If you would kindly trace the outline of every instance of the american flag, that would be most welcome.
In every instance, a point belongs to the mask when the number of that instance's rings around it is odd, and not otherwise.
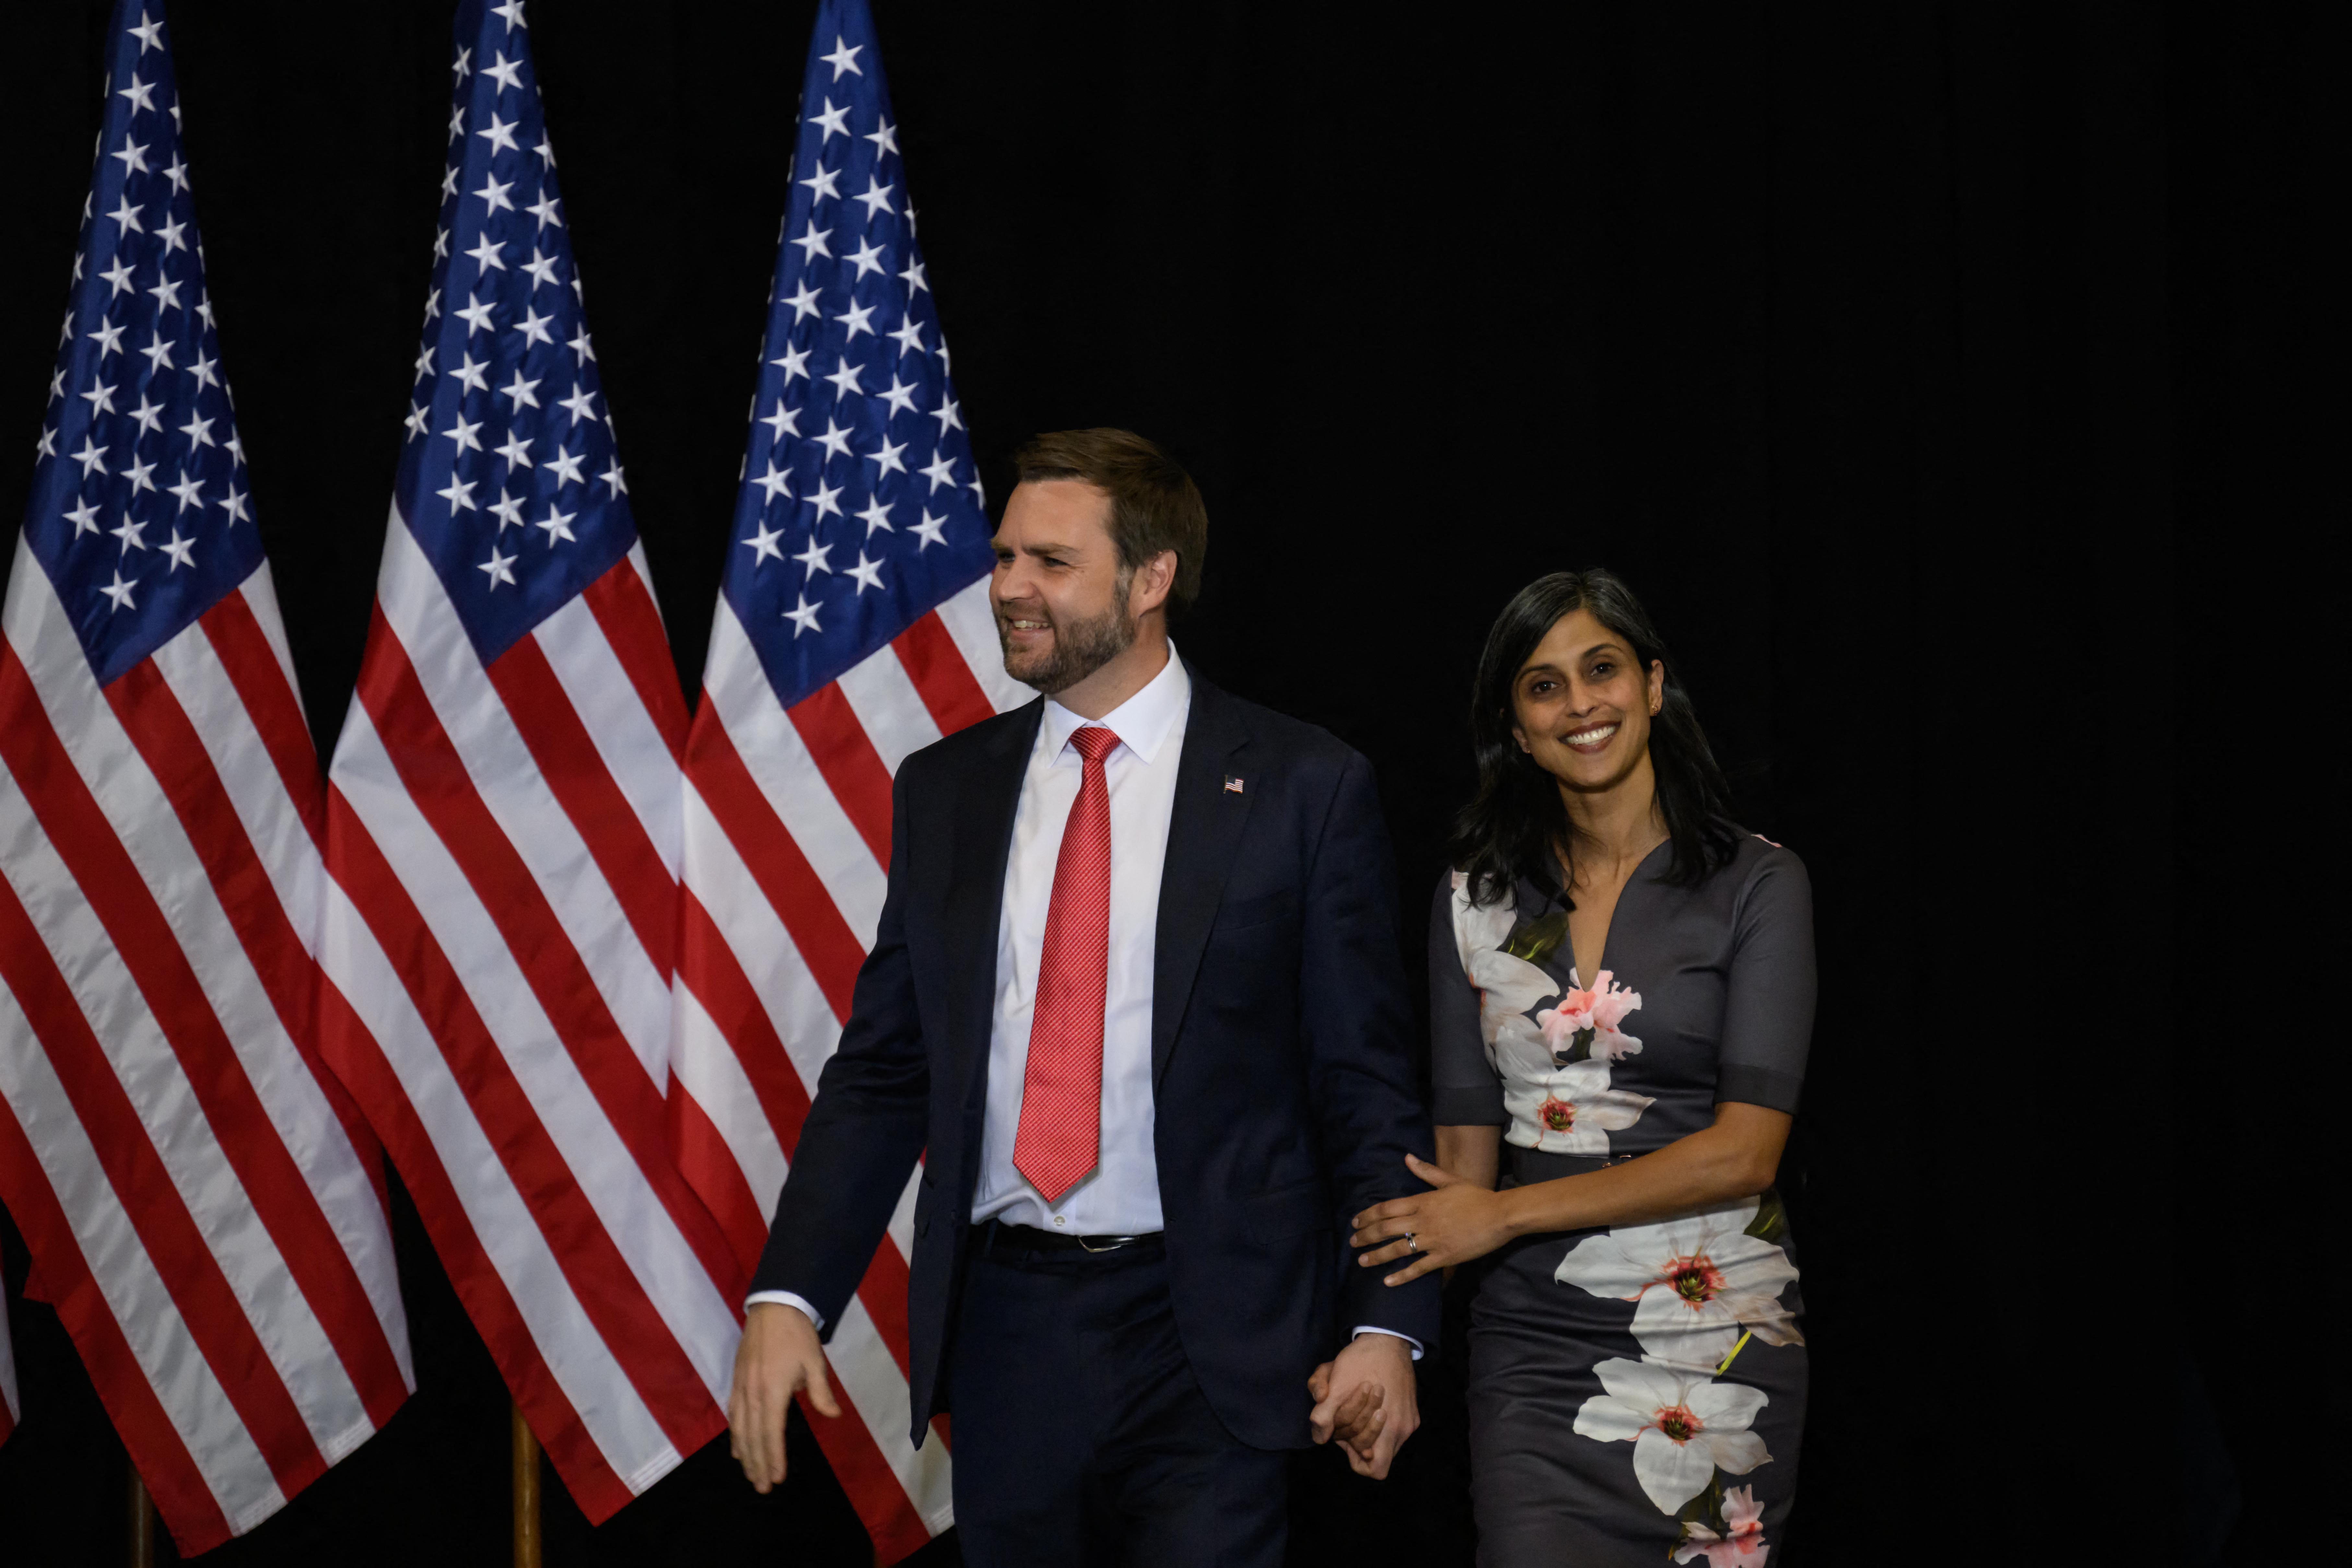
[[[321,961],[336,986],[326,1030],[329,1058],[368,1110],[471,1317],[546,1452],[590,1520],[602,1521],[722,1430],[745,1269],[675,1161],[667,1109],[684,705],[651,591],[585,321],[521,3],[458,5],[447,163],[425,326],[363,666],[329,774],[329,900]]]
[[[824,0],[806,64],[791,190],[726,573],[688,754],[676,1063],[681,1159],[747,1268],[756,1260],[803,1118],[845,1018],[856,972],[876,932],[889,851],[891,776],[903,757],[950,731],[1031,697],[1004,676],[986,595],[991,531],[921,254],[875,32],[864,0]],[[908,1440],[906,1288],[912,1237],[912,1184],[855,1300],[829,1341],[831,1363],[855,1413],[815,1427],[886,1562],[905,1554],[950,1522],[945,1432],[918,1450]]]
[[[196,1552],[256,1525],[389,1419],[413,1384],[374,1139],[320,1059],[313,952],[324,894],[320,787],[250,500],[196,235],[171,53],[160,16],[125,0],[113,14],[104,119],[27,511],[0,621],[0,1194],[30,1244],[38,1290],[55,1305],[182,1552]]]

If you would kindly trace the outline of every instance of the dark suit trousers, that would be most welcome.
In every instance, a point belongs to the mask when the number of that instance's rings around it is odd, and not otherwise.
[[[965,1563],[979,1568],[1279,1568],[1286,1524],[1286,1453],[1251,1448],[1228,1434],[1200,1389],[1181,1348],[1170,1300],[1164,1251],[1157,1241],[1101,1255],[975,1249],[968,1268],[950,1366],[956,1525]]]

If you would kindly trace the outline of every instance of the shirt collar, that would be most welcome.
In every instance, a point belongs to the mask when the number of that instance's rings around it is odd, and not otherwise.
[[[1112,730],[1125,746],[1149,765],[1189,708],[1191,679],[1171,642],[1166,667],[1143,687],[1100,721],[1087,721],[1050,697],[1045,701],[1040,739],[1047,759],[1058,759],[1074,731],[1092,722]]]

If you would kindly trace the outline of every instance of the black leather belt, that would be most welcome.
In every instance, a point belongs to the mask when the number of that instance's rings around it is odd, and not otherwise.
[[[979,1238],[983,1251],[1026,1251],[1037,1253],[1080,1253],[1100,1255],[1161,1242],[1162,1234],[1084,1236],[990,1220],[982,1226]]]

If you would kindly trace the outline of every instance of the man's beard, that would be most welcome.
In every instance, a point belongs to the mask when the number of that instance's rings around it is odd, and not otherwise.
[[[1068,622],[1052,621],[1053,637],[1050,650],[1043,655],[1015,655],[1011,644],[1008,617],[1001,612],[997,620],[1007,674],[1045,695],[1055,695],[1086,679],[1135,643],[1138,632],[1137,621],[1127,613],[1129,575],[1122,573],[1110,605],[1100,616]],[[1047,618],[1038,615],[1025,615],[1017,618]]]

